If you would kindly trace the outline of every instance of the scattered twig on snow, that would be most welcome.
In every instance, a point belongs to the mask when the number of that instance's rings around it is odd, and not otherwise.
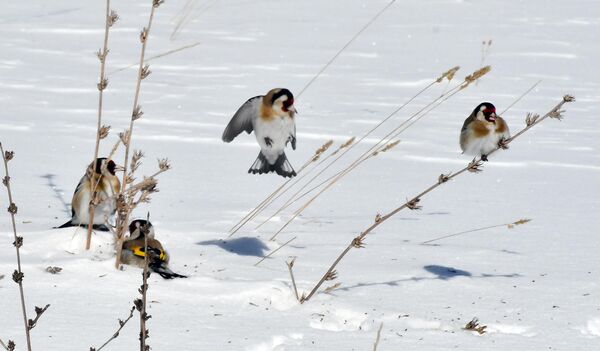
[[[475,317],[462,328],[465,330],[474,331],[481,335],[487,332],[486,331],[487,326],[485,325],[480,325],[479,322],[478,318]]]

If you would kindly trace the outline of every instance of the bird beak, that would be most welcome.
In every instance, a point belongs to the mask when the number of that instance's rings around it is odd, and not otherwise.
[[[289,109],[289,111],[291,111],[294,115],[297,114],[298,114],[298,113],[297,109],[293,106],[292,105]]]

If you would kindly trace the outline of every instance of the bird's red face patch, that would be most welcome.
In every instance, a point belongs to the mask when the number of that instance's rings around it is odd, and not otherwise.
[[[496,110],[494,106],[485,106],[485,107],[482,111],[486,120],[490,121],[495,123],[496,117]]]
[[[288,112],[290,107],[292,106],[294,102],[293,98],[289,98],[285,101],[283,101],[282,105],[283,105],[282,109],[284,112]]]

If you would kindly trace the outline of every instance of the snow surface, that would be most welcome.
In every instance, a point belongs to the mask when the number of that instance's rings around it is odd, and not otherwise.
[[[252,224],[223,244],[228,229],[283,181],[277,176],[253,176],[245,173],[258,153],[253,136],[244,134],[228,145],[219,138],[230,117],[245,100],[279,86],[297,92],[387,1],[258,1],[168,1],[158,9],[148,44],[148,57],[198,42],[194,47],[151,61],[152,75],[143,83],[141,101],[145,114],[134,129],[134,147],[144,149],[147,157],[140,174],[153,172],[157,157],[170,157],[174,169],[160,177],[160,191],[149,206],[138,209],[138,217],[149,211],[159,237],[172,256],[172,269],[191,278],[169,281],[150,276],[150,344],[154,350],[371,350],[379,325],[384,322],[379,350],[598,350],[600,346],[600,216],[600,121],[596,113],[600,95],[599,59],[600,4],[597,0],[545,1],[414,0],[397,2],[363,33],[298,100],[298,150],[287,155],[297,168],[329,137],[338,143],[360,135],[448,68],[461,64],[460,79],[480,66],[482,40],[493,40],[486,62],[494,70],[476,85],[460,93],[402,134],[402,142],[396,149],[367,162],[322,197],[278,237],[278,244],[267,240],[292,213],[287,213],[257,232]],[[94,53],[102,44],[104,1],[4,0],[0,17],[0,141],[17,156],[10,164],[20,232],[26,239],[22,250],[27,306],[52,304],[33,331],[34,350],[84,350],[101,345],[117,328],[116,318],[125,318],[141,280],[140,269],[114,270],[110,236],[96,234],[91,252],[82,251],[84,230],[50,230],[68,219],[70,195],[91,159],[96,116],[98,63]],[[368,236],[366,249],[352,250],[338,268],[340,288],[299,306],[292,293],[285,260],[296,256],[295,273],[300,290],[308,291],[351,238],[370,225],[376,213],[385,213],[434,182],[438,175],[462,168],[470,159],[460,154],[458,136],[463,120],[480,101],[489,100],[501,111],[540,78],[543,83],[505,115],[513,133],[524,125],[526,111],[545,113],[568,92],[578,99],[567,107],[564,121],[547,120],[513,143],[509,151],[493,154],[481,175],[465,174],[422,199],[423,210],[401,212]],[[129,121],[136,68],[120,70],[138,61],[139,31],[147,22],[150,0],[112,1],[121,18],[111,32],[105,121],[114,131],[101,149],[106,153]],[[17,290],[10,278],[16,265],[8,214],[0,220],[0,339],[15,339],[19,351],[25,349]],[[422,246],[420,242],[445,234],[512,221],[531,217],[533,222],[513,229],[501,228],[466,234]],[[445,82],[428,91],[387,124],[387,130],[445,91]],[[137,348],[138,320],[132,320],[108,349],[129,350]],[[483,336],[461,329],[473,316],[489,327]],[[260,257],[296,235],[296,240],[257,267],[253,266]],[[338,165],[346,164],[369,146],[367,141]],[[47,265],[64,268],[57,276],[44,272]],[[179,32],[171,38],[187,7],[188,14]],[[0,207],[7,208],[7,198],[2,190]]]

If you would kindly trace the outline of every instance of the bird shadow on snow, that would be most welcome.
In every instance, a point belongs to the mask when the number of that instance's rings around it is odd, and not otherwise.
[[[229,240],[222,240],[224,239],[202,241],[197,243],[197,245],[206,245],[204,246],[213,245],[217,246],[222,249],[235,254],[243,256],[250,256],[263,257],[269,249],[262,241],[256,238],[250,237],[243,237]]]
[[[358,283],[351,286],[339,287],[333,291],[347,291],[356,288],[382,285],[386,285],[392,287],[399,286],[403,283],[408,282],[416,282],[430,280],[448,280],[457,277],[467,277],[472,279],[495,278],[508,278],[519,277],[522,275],[517,273],[507,274],[491,274],[483,273],[478,275],[474,275],[469,272],[451,267],[436,265],[428,265],[423,267],[424,270],[435,275],[434,277],[413,277],[382,282],[366,283]]]
[[[40,178],[43,178],[47,180],[47,184],[46,185],[53,191],[54,195],[54,197],[58,199],[60,201],[64,208],[64,212],[69,215],[71,215],[71,213],[70,204],[66,202],[64,198],[63,197],[63,189],[58,188],[56,183],[54,181],[56,175],[52,174],[44,174],[46,175],[41,175]]]

